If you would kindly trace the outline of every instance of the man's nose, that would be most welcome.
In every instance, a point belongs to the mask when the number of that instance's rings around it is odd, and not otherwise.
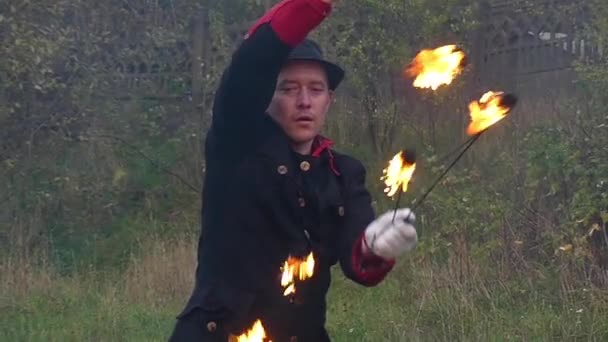
[[[311,105],[311,98],[310,93],[307,89],[303,88],[300,92],[299,91],[297,105],[300,107],[310,107]]]

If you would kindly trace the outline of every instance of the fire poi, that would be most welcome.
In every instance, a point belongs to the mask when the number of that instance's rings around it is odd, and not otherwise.
[[[467,57],[463,50],[453,44],[449,44],[433,49],[424,49],[419,52],[405,70],[406,77],[414,77],[413,86],[417,88],[429,88],[436,91],[441,85],[450,85],[456,76],[462,72],[467,63]],[[487,129],[501,120],[511,111],[517,102],[517,98],[513,95],[498,91],[488,91],[477,101],[472,101],[469,105],[469,109],[471,121],[466,131],[471,138],[466,141],[450,154],[455,153],[464,148],[446,169],[434,182],[415,204],[413,210],[417,208],[439,182],[473,144]],[[389,163],[388,168],[384,170],[385,176],[382,178],[387,186],[385,192],[392,197],[398,190],[403,189],[399,194],[395,213],[398,206],[401,193],[407,190],[407,185],[415,168],[415,163],[411,163],[410,167],[404,166],[400,151]]]
[[[385,193],[390,197],[394,196],[399,190],[406,192],[415,168],[415,153],[411,150],[405,150],[397,153],[389,163],[388,167],[383,170],[384,176],[380,179],[385,181],[384,182],[386,186]]]
[[[463,50],[452,44],[432,49],[425,49],[419,52],[405,70],[405,74],[409,77],[414,77],[413,86],[419,88],[429,88],[433,90],[437,89],[442,85],[450,85],[456,76],[462,72],[467,63],[467,58]],[[390,198],[398,191],[398,196],[394,213],[396,213],[401,197],[402,193],[407,191],[408,185],[415,169],[415,152],[409,151],[404,158],[401,151],[389,162],[389,166],[384,171],[384,175],[381,179],[385,181],[386,188],[385,191]],[[405,160],[410,157],[409,161]]]
[[[463,144],[464,148],[452,162],[436,180],[432,184],[428,189],[415,204],[413,210],[419,206],[439,182],[457,162],[461,159],[464,154],[479,138],[484,132],[503,118],[512,110],[517,102],[517,97],[512,94],[506,94],[503,92],[495,92],[491,91],[485,93],[479,101],[472,101],[469,105],[471,121],[467,129],[467,134],[473,136]]]
[[[506,94],[503,92],[488,91],[481,97],[479,101],[472,101],[469,105],[469,109],[471,121],[467,129],[467,134],[471,136],[481,133],[505,117],[512,109],[517,101],[516,97],[511,94]]]
[[[442,85],[449,85],[457,75],[461,73],[466,65],[467,61],[465,53],[455,45],[446,45],[433,49],[425,49],[419,52],[409,65],[405,68],[405,74],[410,77],[415,77],[413,86],[419,88],[429,88],[433,90],[437,89]]]
[[[398,196],[394,213],[396,214],[396,211],[398,207],[402,193],[407,191],[411,179],[416,167],[416,158],[415,151],[411,149],[406,149],[399,152],[389,161],[389,165],[383,171],[384,175],[380,178],[384,181],[386,187],[384,191],[390,198],[398,192]]]

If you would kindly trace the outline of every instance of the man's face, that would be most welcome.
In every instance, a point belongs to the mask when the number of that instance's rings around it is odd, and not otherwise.
[[[324,69],[317,62],[301,61],[294,61],[289,63],[284,67],[279,75],[275,92],[268,109],[269,113],[282,128],[293,143],[300,144],[312,141],[320,132],[324,124],[326,115],[333,97],[333,93],[328,87],[327,77]]]

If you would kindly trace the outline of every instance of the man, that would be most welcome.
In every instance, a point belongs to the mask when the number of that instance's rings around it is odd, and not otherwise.
[[[395,258],[416,246],[416,233],[408,209],[399,209],[393,224],[391,211],[375,219],[370,196],[365,187],[365,168],[354,158],[332,151],[332,141],[319,135],[336,89],[344,77],[344,72],[339,66],[324,60],[318,45],[305,37],[330,14],[332,0],[285,0],[276,5],[251,28],[224,73],[215,98],[212,122],[205,144],[207,166],[203,188],[202,229],[199,245],[195,288],[187,305],[179,317],[170,341],[228,341],[229,337],[242,335],[259,320],[271,341],[330,341],[325,328],[326,294],[330,285],[330,267],[338,263],[347,277],[364,286],[373,286],[379,283],[393,267]],[[280,281],[281,267],[289,257],[303,258],[312,252],[315,263],[312,277],[296,283],[295,293],[286,295]]]

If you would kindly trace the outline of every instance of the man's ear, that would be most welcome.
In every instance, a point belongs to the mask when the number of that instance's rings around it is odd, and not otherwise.
[[[325,111],[327,113],[329,110],[331,106],[335,99],[335,92],[333,90],[329,90],[329,101],[327,103]]]

